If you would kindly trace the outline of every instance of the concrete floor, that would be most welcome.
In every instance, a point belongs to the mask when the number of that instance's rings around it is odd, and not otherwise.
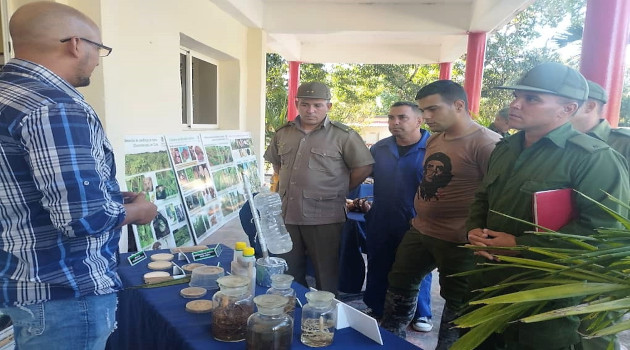
[[[238,218],[235,218],[227,223],[209,237],[200,243],[206,245],[221,243],[233,248],[236,241],[247,241],[247,237],[242,228]],[[437,337],[439,329],[439,321],[436,321],[431,332],[424,333],[413,331],[410,326],[407,331],[407,340],[418,347],[426,350],[435,349],[437,342]],[[431,295],[432,293],[432,311],[434,320],[439,320],[441,316],[444,301],[439,294],[438,273],[434,271]],[[623,350],[630,346],[630,331],[620,333],[619,337],[621,346],[621,350]],[[358,309],[366,308],[359,295],[356,300],[344,300],[349,304]]]

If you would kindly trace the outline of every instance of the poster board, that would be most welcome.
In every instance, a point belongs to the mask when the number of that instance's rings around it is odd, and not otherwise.
[[[201,135],[205,150],[208,157],[211,172],[213,177],[220,202],[221,221],[226,222],[237,215],[240,208],[245,203],[244,191],[241,177],[235,163],[232,149],[229,138],[226,134],[216,134],[206,133]]]
[[[143,135],[125,137],[125,181],[128,191],[145,193],[147,199],[157,206],[158,214],[151,224],[143,225],[132,225],[136,244],[139,250],[162,249],[183,246],[190,246],[194,244],[191,230],[188,223],[173,169],[170,161],[165,138],[158,135]]]
[[[259,177],[259,171],[255,153],[253,147],[253,143],[251,136],[248,132],[236,132],[228,134],[228,137],[232,150],[233,157],[237,167],[239,174],[244,174],[249,180],[251,192],[253,193],[260,191],[261,181]]]
[[[160,136],[129,136],[125,138],[126,156],[125,178],[128,190],[136,192],[144,191],[144,181],[153,190],[147,191],[147,198],[156,204],[160,214],[156,220],[166,219],[171,232],[175,229],[177,234],[188,233],[185,242],[179,235],[167,238],[159,237],[159,226],[147,225],[133,225],[137,248],[146,250],[198,244],[205,239],[238,214],[240,209],[246,201],[242,174],[248,179],[253,192],[259,191],[261,184],[256,157],[252,147],[253,143],[249,132],[229,131],[215,131],[217,132],[194,133]]]
[[[200,134],[191,134],[187,134],[166,136],[169,152],[185,208],[196,242],[198,243],[218,229],[223,221],[221,210],[221,202],[216,190],[215,184],[203,145]]]

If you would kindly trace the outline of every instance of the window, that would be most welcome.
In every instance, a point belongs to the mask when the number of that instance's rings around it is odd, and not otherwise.
[[[180,76],[182,91],[182,123],[190,127],[218,127],[218,66],[217,62],[191,50],[182,48],[180,55]]]

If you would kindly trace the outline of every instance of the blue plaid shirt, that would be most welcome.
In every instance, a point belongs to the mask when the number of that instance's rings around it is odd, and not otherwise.
[[[121,288],[121,282],[116,272],[120,229],[116,229],[123,221],[126,215],[119,186],[115,178],[114,153],[97,115],[75,88],[45,67],[24,60],[12,59],[0,73],[0,306],[9,306],[82,296],[112,293]]]

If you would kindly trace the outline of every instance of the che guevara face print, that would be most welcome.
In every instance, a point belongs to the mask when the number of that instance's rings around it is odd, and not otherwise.
[[[452,172],[452,164],[450,158],[445,154],[441,152],[435,152],[425,159],[423,170],[423,180],[419,186],[417,195],[426,201],[440,200],[439,189],[448,185],[453,177]]]

